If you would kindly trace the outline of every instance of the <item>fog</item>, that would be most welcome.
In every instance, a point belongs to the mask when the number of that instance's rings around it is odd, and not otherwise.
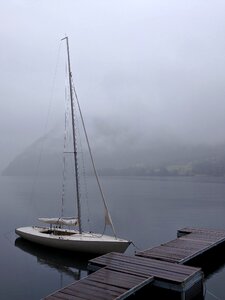
[[[15,157],[35,141],[60,123],[64,115],[64,78],[65,46],[60,40],[65,34],[69,36],[73,74],[91,142],[95,150],[114,154],[122,149],[124,161],[130,150],[140,155],[151,144],[159,140],[163,143],[191,145],[205,144],[212,145],[225,143],[225,120],[224,116],[225,106],[225,5],[224,1],[166,0],[145,1],[129,0],[119,1],[51,0],[27,1],[0,0],[1,37],[0,64],[0,158],[1,168],[5,167]]]

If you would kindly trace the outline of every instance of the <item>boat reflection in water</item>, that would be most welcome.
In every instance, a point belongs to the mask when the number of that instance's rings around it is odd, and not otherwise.
[[[83,277],[87,275],[87,270],[88,260],[94,257],[93,256],[76,253],[76,255],[72,252],[60,250],[49,251],[49,248],[40,245],[34,244],[21,238],[17,238],[15,241],[15,246],[27,253],[37,257],[37,262],[42,265],[46,265],[50,268],[57,270],[60,274],[64,274],[75,280],[79,280],[82,276]]]

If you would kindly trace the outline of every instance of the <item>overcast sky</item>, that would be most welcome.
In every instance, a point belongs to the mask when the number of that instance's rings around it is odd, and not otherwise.
[[[77,89],[85,118],[89,120],[90,131],[103,147],[111,147],[109,136],[113,146],[128,145],[128,150],[133,140],[144,147],[150,136],[158,135],[180,140],[186,143],[225,143],[225,1],[210,0],[106,0],[0,0],[0,162],[3,167],[17,154],[38,138],[45,133],[47,113],[50,107],[55,120],[63,113],[64,74],[60,77],[64,70],[65,45],[60,44],[60,39],[67,34],[70,40],[72,67]],[[52,80],[57,77],[54,89]]]

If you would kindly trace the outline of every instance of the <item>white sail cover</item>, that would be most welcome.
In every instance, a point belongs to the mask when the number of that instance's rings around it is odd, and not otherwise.
[[[49,224],[60,225],[74,226],[78,225],[78,219],[76,218],[38,218],[39,221]]]

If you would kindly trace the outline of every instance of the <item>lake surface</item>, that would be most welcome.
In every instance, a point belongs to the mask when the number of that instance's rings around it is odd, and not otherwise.
[[[60,213],[61,205],[61,179],[54,177],[35,178],[23,177],[5,177],[1,176],[0,183],[1,207],[0,212],[0,234],[1,238],[0,247],[1,251],[0,262],[1,273],[0,288],[0,299],[39,299],[66,285],[71,283],[87,274],[86,268],[88,258],[74,253],[68,254],[38,246],[18,239],[14,232],[15,228],[30,225],[40,225],[37,220],[38,217],[52,217]],[[101,180],[118,236],[132,240],[138,248],[143,249],[155,246],[175,238],[177,229],[188,226],[205,227],[219,229],[225,229],[225,178],[194,177],[102,177]],[[102,206],[100,203],[94,179],[90,177],[86,181],[88,188],[82,190],[82,195],[88,194],[89,201],[85,200],[82,208],[84,220],[83,224],[87,230],[92,229],[102,232],[104,227]],[[205,280],[205,300],[225,299],[225,259]],[[72,198],[72,182],[68,182],[68,192],[64,210],[71,213],[75,208],[75,204]],[[131,245],[125,253],[134,254],[135,248]]]

